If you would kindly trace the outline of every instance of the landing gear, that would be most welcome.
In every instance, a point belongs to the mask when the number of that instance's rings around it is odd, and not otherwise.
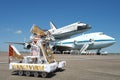
[[[97,51],[97,55],[101,55],[101,54],[100,50],[102,49],[98,49]]]

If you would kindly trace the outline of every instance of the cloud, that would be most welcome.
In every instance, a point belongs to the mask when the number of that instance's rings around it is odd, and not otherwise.
[[[22,34],[22,31],[20,30],[18,30],[14,33],[17,34]]]

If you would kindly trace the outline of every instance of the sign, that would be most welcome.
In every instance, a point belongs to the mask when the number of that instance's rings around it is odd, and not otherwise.
[[[29,70],[40,71],[38,70],[43,71],[44,70],[44,66],[42,65],[36,65],[24,64],[12,64],[12,69],[15,70]]]

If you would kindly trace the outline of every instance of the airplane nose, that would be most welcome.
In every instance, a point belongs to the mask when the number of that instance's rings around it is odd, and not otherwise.
[[[116,41],[114,37],[113,39],[113,43],[116,43]]]
[[[110,36],[110,40],[109,44],[112,45],[116,43],[116,42],[115,38],[111,37]]]

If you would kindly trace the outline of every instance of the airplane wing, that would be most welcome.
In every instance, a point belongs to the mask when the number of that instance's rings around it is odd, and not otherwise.
[[[24,49],[30,49],[31,47],[31,42],[6,42],[4,43],[11,44],[17,44],[25,46],[24,47]]]
[[[24,45],[26,43],[24,42],[6,42],[4,43],[13,44],[17,44]]]

